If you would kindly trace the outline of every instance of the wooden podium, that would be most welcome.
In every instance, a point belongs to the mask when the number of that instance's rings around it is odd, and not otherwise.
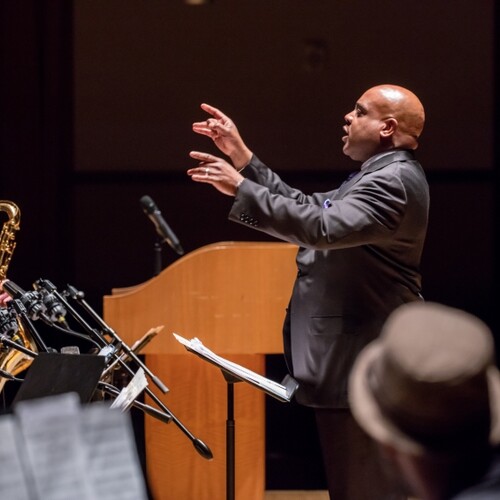
[[[282,352],[282,324],[296,274],[295,258],[297,250],[295,245],[280,243],[245,243],[225,242],[205,246],[181,258],[149,281],[131,288],[114,290],[112,295],[104,297],[104,319],[129,346],[153,326],[164,325],[164,330],[143,350],[148,368],[166,384],[171,391],[164,395],[150,383],[150,388],[193,435],[208,445],[215,457],[209,461],[199,455],[186,435],[173,423],[167,425],[147,416],[145,421],[147,470],[151,489],[156,500],[206,500],[223,499],[226,488],[226,382],[220,370],[188,352],[172,336],[173,331],[188,339],[197,337],[213,352],[264,375],[265,354]],[[260,500],[264,498],[265,482],[265,420],[264,393],[244,383],[235,384],[236,458],[235,492],[237,500]]]

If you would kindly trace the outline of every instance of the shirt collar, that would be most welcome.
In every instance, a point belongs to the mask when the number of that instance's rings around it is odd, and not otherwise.
[[[367,168],[376,161],[381,158],[388,155],[393,153],[398,150],[388,150],[390,151],[386,151],[379,153],[376,154],[364,162],[363,163],[360,168],[361,172]]]

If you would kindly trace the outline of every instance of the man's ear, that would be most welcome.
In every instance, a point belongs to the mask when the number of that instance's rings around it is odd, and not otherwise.
[[[398,121],[394,118],[388,118],[383,121],[383,125],[380,131],[380,134],[382,138],[387,138],[391,136],[396,132],[398,125]]]

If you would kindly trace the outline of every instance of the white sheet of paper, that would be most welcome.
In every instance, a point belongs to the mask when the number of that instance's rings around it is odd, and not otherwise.
[[[86,478],[94,488],[95,499],[104,500],[146,500],[147,496],[144,479],[139,462],[129,415],[118,410],[111,410],[108,405],[96,403],[85,408],[82,429],[83,440],[86,444],[87,459]]]
[[[238,364],[230,361],[215,354],[211,350],[204,346],[202,342],[197,337],[189,340],[173,332],[174,337],[182,344],[189,349],[195,352],[235,376],[248,381],[268,391],[283,400],[289,400],[286,387]]]
[[[147,494],[144,478],[138,458],[129,415],[118,410],[111,410],[107,402],[94,403],[81,407],[79,396],[71,393],[18,403],[15,408],[18,426],[14,418],[0,419],[1,424],[18,432],[5,432],[13,441],[3,440],[10,448],[8,457],[14,470],[9,474],[18,481],[15,487],[19,496],[5,495],[10,500],[147,500]],[[27,496],[21,496],[22,486],[26,486]],[[14,459],[19,454],[20,464],[16,465]],[[4,491],[0,484],[1,498],[4,498]],[[4,478],[8,488],[8,478]]]
[[[85,444],[82,439],[80,401],[77,393],[68,393],[47,398],[24,401],[16,405],[15,413],[19,420],[21,432],[24,439],[28,464],[33,476],[37,498],[48,500],[95,500],[91,486],[86,480],[82,472],[86,467],[86,461]]]
[[[0,487],[1,497],[10,500],[31,500],[35,497],[30,472],[24,465],[23,448],[18,445],[23,439],[13,415],[5,415],[0,418],[0,434],[1,438],[0,455]]]
[[[143,368],[139,368],[127,386],[122,389],[120,393],[114,401],[111,406],[112,409],[119,409],[123,411],[128,410],[139,395],[147,386],[148,384]]]

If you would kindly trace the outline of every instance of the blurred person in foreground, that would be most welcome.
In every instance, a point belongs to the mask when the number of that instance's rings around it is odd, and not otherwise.
[[[296,396],[298,403],[313,408],[320,441],[330,497],[336,500],[397,499],[385,481],[372,443],[355,422],[348,408],[347,380],[353,363],[361,349],[378,335],[383,322],[394,309],[403,303],[422,300],[420,262],[428,223],[429,193],[424,171],[414,155],[424,124],[424,108],[414,93],[400,86],[387,84],[369,88],[344,117],[343,153],[361,164],[359,170],[336,189],[307,195],[285,183],[277,174],[262,163],[243,141],[233,121],[218,109],[206,104],[201,107],[211,117],[192,126],[195,132],[209,137],[232,162],[203,152],[191,151],[190,156],[198,161],[198,165],[187,172],[194,181],[210,184],[224,194],[235,197],[228,219],[299,246],[297,261],[298,272],[283,327],[284,352],[288,370],[300,384]]]
[[[377,443],[383,456],[392,469],[393,475],[403,481],[410,493],[422,500],[493,500],[500,497],[500,375],[494,360],[494,340],[488,327],[476,317],[466,312],[435,303],[413,303],[400,306],[387,320],[380,336],[362,351],[355,364],[350,377],[349,386],[351,409],[358,422]]]

